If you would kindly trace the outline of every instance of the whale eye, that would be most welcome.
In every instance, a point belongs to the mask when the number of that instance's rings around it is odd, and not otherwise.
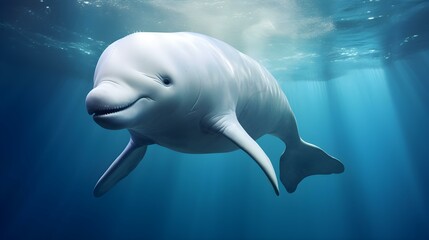
[[[163,83],[168,86],[169,84],[170,86],[172,82],[170,77],[165,75],[162,75],[160,76]]]

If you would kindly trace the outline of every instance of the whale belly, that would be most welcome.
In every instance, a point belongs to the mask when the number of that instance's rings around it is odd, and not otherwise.
[[[192,132],[183,133],[181,134],[177,132],[163,136],[157,136],[154,140],[157,144],[170,149],[181,152],[188,153],[212,153],[229,152],[238,149],[236,145],[222,135],[220,134],[207,132],[197,131],[190,131]]]

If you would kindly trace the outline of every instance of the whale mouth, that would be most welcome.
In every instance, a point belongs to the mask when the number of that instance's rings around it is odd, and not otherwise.
[[[92,109],[88,113],[94,117],[100,117],[114,114],[125,110],[129,108],[142,98],[139,98],[134,101],[128,104],[117,106],[100,106],[100,108]]]

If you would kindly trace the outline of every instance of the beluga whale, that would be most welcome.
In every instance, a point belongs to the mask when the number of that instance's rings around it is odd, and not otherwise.
[[[294,192],[299,184],[305,177],[318,174],[330,174],[344,172],[344,167],[342,163],[316,146],[306,142],[300,137],[295,118],[287,99],[274,77],[258,62],[224,42],[205,35],[187,32],[165,33],[138,32],[126,36],[114,42],[105,49],[98,61],[94,75],[94,86],[86,98],[86,109],[95,122],[105,129],[127,129],[131,136],[128,144],[97,182],[93,192],[96,197],[102,196],[135,168],[144,156],[149,145],[156,144],[179,152],[199,154],[227,152],[240,149],[247,153],[261,168],[274,188],[275,194],[280,195],[277,177],[271,161],[255,140],[266,134],[274,135],[284,142],[286,147],[280,159],[280,179],[289,194]]]

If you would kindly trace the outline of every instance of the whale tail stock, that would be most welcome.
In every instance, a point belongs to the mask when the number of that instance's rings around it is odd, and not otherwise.
[[[307,176],[322,174],[342,173],[344,170],[344,165],[338,160],[330,156],[317,146],[307,143],[301,139],[298,143],[287,147],[280,160],[280,177],[281,181],[289,193],[293,193],[296,189],[298,184]]]

